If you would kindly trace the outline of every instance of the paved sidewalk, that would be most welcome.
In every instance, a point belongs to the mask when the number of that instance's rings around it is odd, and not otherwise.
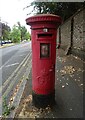
[[[32,104],[32,86],[31,84],[32,80],[31,75],[31,71],[29,77],[27,81],[26,87],[25,87],[21,101],[21,102],[17,111],[15,118],[49,118],[83,118],[83,71],[84,73],[83,67],[85,63],[85,62],[80,59],[79,58],[72,55],[65,56],[64,51],[61,49],[57,49],[56,70],[55,88],[55,93],[56,105],[51,108],[48,105],[48,107],[44,109],[40,108],[40,109],[35,108]]]

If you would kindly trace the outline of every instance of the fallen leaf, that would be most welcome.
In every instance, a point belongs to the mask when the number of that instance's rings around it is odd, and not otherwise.
[[[66,77],[62,76],[63,79],[66,79],[64,78]]]
[[[75,59],[78,59],[77,55],[76,57],[75,55]]]
[[[70,77],[73,77],[71,74]]]
[[[78,70],[79,71],[77,72],[82,71],[80,67]]]
[[[12,101],[13,101],[13,97],[9,100]]]
[[[50,111],[47,112],[50,113]]]
[[[80,84],[80,86],[83,86],[83,84]]]
[[[68,86],[68,83],[65,84]]]
[[[80,80],[77,81],[80,82]]]
[[[74,73],[76,71],[73,66],[64,66],[64,69],[60,70],[61,74],[61,75],[70,74],[70,75]]]
[[[65,88],[65,85],[62,85],[62,88]]]

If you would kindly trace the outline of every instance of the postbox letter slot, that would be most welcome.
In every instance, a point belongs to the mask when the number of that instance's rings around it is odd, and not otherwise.
[[[38,34],[38,38],[48,38],[52,37],[52,34],[46,34],[42,33],[44,34]]]

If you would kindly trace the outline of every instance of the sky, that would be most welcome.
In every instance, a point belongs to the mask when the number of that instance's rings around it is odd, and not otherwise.
[[[26,26],[26,28],[28,28],[30,27],[26,25],[25,19],[31,16],[28,15],[27,17],[27,13],[31,12],[32,10],[32,8],[30,8],[23,10],[23,8],[24,8],[32,2],[34,0],[0,0],[0,16],[2,20],[3,21],[7,22],[10,27],[13,28],[11,27],[19,21],[21,24],[22,25]],[[38,0],[38,1],[42,1],[42,0]],[[43,1],[47,1],[45,0],[43,0]],[[48,0],[51,1],[53,0]]]
[[[7,22],[10,27],[13,28],[11,27],[19,21],[21,24],[22,25],[26,26],[27,29],[28,26],[26,24],[25,19],[30,16],[27,16],[27,13],[31,11],[33,9],[31,8],[23,10],[23,8],[24,8],[32,2],[34,0],[0,0],[0,17],[2,21]]]

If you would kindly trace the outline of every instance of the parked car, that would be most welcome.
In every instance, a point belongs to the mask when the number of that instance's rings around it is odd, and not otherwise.
[[[5,40],[5,44],[8,44],[13,42],[10,40]]]
[[[8,40],[5,40],[5,44],[9,43],[8,42]]]
[[[5,43],[5,41],[1,41],[0,39],[0,45],[6,44]]]
[[[7,41],[10,43],[12,43],[12,41],[10,40]]]
[[[5,45],[5,41],[1,41],[3,45],[4,43]]]

